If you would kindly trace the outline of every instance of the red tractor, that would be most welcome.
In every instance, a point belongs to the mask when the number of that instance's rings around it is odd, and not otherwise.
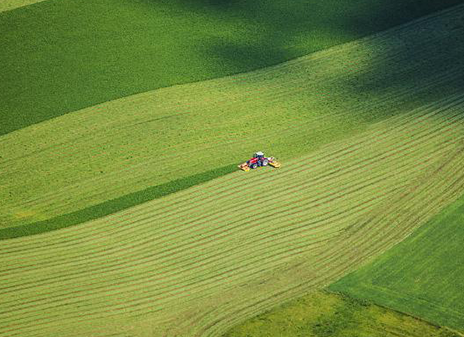
[[[249,171],[251,169],[256,169],[256,168],[269,165],[276,168],[278,168],[282,165],[273,157],[265,157],[263,153],[264,152],[256,152],[251,159],[244,163],[238,166],[241,169],[245,171]]]

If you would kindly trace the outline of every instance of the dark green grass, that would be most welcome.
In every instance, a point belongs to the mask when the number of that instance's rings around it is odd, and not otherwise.
[[[156,199],[205,182],[232,172],[238,167],[234,164],[191,176],[171,181],[167,183],[155,186],[111,200],[84,209],[47,220],[19,226],[0,229],[0,240],[16,238],[31,235],[43,233],[71,226],[108,215],[124,209],[132,207],[145,202]]]
[[[316,292],[284,304],[268,312],[247,321],[231,329],[224,337],[271,337],[275,336],[286,337],[394,337],[400,336],[449,337],[456,337],[460,336],[445,328],[441,328],[409,316],[362,301],[339,295],[323,292]]]
[[[368,299],[385,306],[423,318],[434,323],[449,326],[464,332],[464,196],[422,227],[412,236],[370,264],[351,274],[330,286],[331,290],[343,292],[360,299]]]
[[[464,2],[464,0],[407,0],[401,1],[379,0],[294,0],[257,0],[253,1],[223,0],[51,0],[0,14],[0,135],[85,107],[133,94],[171,85],[214,78],[264,67],[345,42],[388,28],[449,6]]]

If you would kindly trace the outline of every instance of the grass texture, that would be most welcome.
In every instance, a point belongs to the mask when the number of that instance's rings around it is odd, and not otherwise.
[[[0,3],[0,13],[3,12],[8,11],[33,4],[44,1],[46,0],[2,0]]]
[[[265,168],[251,173],[237,172],[89,222],[49,233],[2,241],[0,248],[0,336],[188,336],[216,336],[224,333],[233,326],[274,306],[331,283],[397,244],[464,192],[464,96],[462,92],[376,124],[361,135],[325,146],[309,155],[290,161],[280,169]]]
[[[382,305],[414,315],[435,323],[449,326],[464,332],[464,248],[463,244],[464,236],[464,197],[462,197],[422,227],[409,238],[367,266],[344,278],[330,287],[334,290],[343,292],[362,299],[368,299]]]
[[[257,149],[287,162],[315,150],[324,144],[361,132],[373,123],[403,113],[463,91],[464,85],[464,27],[458,24],[464,17],[464,5],[437,15],[431,16],[377,35],[304,57],[276,66],[249,73],[214,80],[157,90],[92,107],[0,137],[1,183],[0,228],[7,228],[37,223],[43,225],[44,231],[65,216],[73,218],[70,224],[90,220],[88,214],[105,215],[131,204],[118,202],[125,196],[137,194],[139,199],[145,201],[156,196],[153,192],[159,186],[190,177],[209,172],[220,172],[220,168],[231,167],[247,159]],[[45,225],[44,221],[51,221],[52,225]]]
[[[295,0],[290,3],[285,0],[259,0],[251,1],[215,0],[51,0],[5,12],[1,11],[33,2],[28,0],[1,0],[0,6],[0,49],[7,52],[0,53],[0,135],[77,110],[104,102],[163,87],[221,77],[269,66],[371,34],[453,5],[463,3],[463,0],[406,0],[400,1],[378,0]]]
[[[349,336],[366,337],[458,337],[462,336],[447,329],[438,327],[421,320],[369,303],[347,297],[325,292],[313,292],[305,296],[279,306],[244,323],[235,327],[226,333],[223,337],[273,337],[277,336],[284,337],[345,337]]]

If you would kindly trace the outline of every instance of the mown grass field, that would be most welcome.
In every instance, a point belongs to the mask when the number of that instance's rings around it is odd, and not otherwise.
[[[411,314],[437,324],[446,325],[464,332],[464,245],[464,197],[461,198],[419,229],[409,238],[370,264],[342,279],[330,287],[332,290],[343,292],[361,299],[368,299],[403,312]]]
[[[182,179],[186,182],[170,188],[171,192],[188,186],[189,176],[207,173],[204,181],[227,173],[258,148],[283,160],[290,160],[306,154],[325,144],[363,131],[371,124],[460,92],[464,86],[464,63],[462,52],[464,46],[463,5],[436,16],[432,16],[380,34],[258,71],[215,80],[162,89],[110,102],[60,117],[1,137],[0,142],[2,182],[0,213],[1,228],[32,225],[33,229],[3,231],[2,238],[27,234],[86,221],[153,198],[162,194],[155,188]]]
[[[0,336],[88,335],[101,336],[147,335],[215,336],[225,332],[233,325],[287,300],[300,296],[309,290],[325,286],[396,244],[464,192],[464,150],[464,94],[455,94],[444,99],[376,124],[363,134],[327,146],[309,155],[290,161],[280,170],[263,169],[249,174],[237,172],[198,186],[77,226],[45,234],[4,241],[0,247],[0,304]]]
[[[8,11],[4,10],[34,2],[33,0],[1,0],[0,5],[0,47],[4,52],[0,52],[0,134],[4,134],[60,115],[104,102],[171,85],[204,80],[252,70],[276,64],[383,30],[435,11],[464,2],[460,0],[407,0],[399,1],[377,0],[321,1],[293,0],[290,5],[286,0],[259,0],[242,2],[230,0],[197,0],[193,1],[175,0],[51,0]]]
[[[258,2],[249,5],[222,1],[156,2],[157,23],[150,14],[155,6],[150,0],[119,1],[51,0],[0,14],[0,24],[10,27],[0,39],[25,41],[15,60],[19,66],[8,73],[7,81],[15,80],[22,92],[4,91],[2,102],[23,112],[4,125],[14,131],[0,136],[0,248],[0,336],[220,336],[238,324],[284,302],[325,287],[370,262],[405,239],[464,194],[464,4],[381,33],[263,69],[213,80],[168,87],[121,98],[133,93],[172,84],[205,79],[276,63],[304,52],[309,45],[316,50],[367,34],[370,26],[378,29],[444,5],[437,1],[419,9],[412,0],[395,4],[355,1],[339,23],[345,34],[324,31],[306,39],[304,3]],[[411,319],[328,294],[320,298],[330,315],[308,328],[319,333],[380,333],[365,320],[376,316],[389,334],[426,333],[449,334]],[[460,312],[449,309],[461,297],[451,297],[459,290],[460,270],[448,265],[431,276],[418,266],[412,267],[410,287],[443,306],[431,315],[449,315],[443,324],[455,327]],[[247,173],[236,171],[235,166],[259,149],[284,161],[281,169],[266,168]],[[332,10],[330,18],[338,17],[340,1],[321,4],[318,11]],[[450,251],[442,247],[431,260],[441,263]],[[289,29],[277,34],[274,29],[277,15]],[[73,110],[112,98],[117,99],[47,120]],[[197,41],[212,35],[217,40],[207,47]],[[189,45],[176,27],[189,28]],[[35,121],[44,121],[34,126],[27,114],[33,104]],[[159,65],[150,57],[160,50],[171,54],[161,54]],[[459,254],[459,238],[452,238],[453,251]],[[349,325],[350,318],[359,318],[361,326]],[[402,15],[388,16],[395,5]],[[418,260],[403,260],[406,269]],[[166,29],[166,37],[157,35],[159,27]],[[112,35],[117,29],[128,35]],[[382,279],[395,284],[396,277]],[[23,77],[27,69],[37,71]],[[346,25],[357,28],[351,34]]]
[[[226,333],[223,337],[273,337],[277,336],[286,337],[344,337],[348,336],[367,337],[397,337],[401,336],[414,337],[456,337],[463,336],[444,328],[440,328],[418,319],[365,302],[325,292],[313,292],[308,295],[277,307],[250,320],[245,323],[235,327]]]

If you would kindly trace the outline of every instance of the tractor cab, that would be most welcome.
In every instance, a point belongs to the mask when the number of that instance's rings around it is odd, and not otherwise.
[[[256,158],[260,160],[264,158],[264,153],[262,152],[258,152],[254,154],[253,157],[254,158]]]

